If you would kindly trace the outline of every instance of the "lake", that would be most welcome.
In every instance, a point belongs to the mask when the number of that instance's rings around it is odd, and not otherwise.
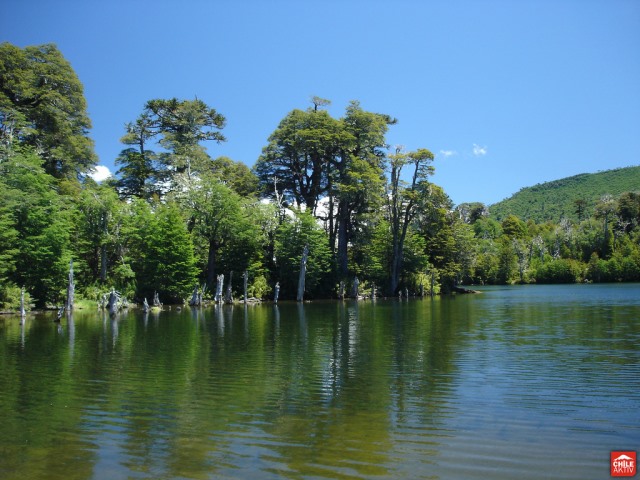
[[[245,307],[241,305],[165,311],[146,315],[135,309],[112,318],[98,311],[78,311],[57,325],[52,314],[30,315],[23,326],[15,315],[0,317],[0,477],[4,479],[352,479],[452,479],[609,479],[609,455],[612,450],[640,450],[640,284],[482,287],[482,294],[422,299],[268,304]]]

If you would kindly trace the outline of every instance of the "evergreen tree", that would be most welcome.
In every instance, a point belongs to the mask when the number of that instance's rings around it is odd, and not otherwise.
[[[156,220],[153,224],[148,242],[148,249],[145,261],[150,274],[147,280],[151,280],[153,284],[145,286],[149,289],[144,293],[151,297],[151,287],[158,292],[165,303],[180,303],[192,290],[196,280],[197,270],[194,257],[192,240],[184,222],[177,204],[171,202],[159,206],[156,215]]]
[[[97,161],[92,142],[88,135],[91,123],[87,113],[82,84],[69,63],[54,45],[29,46],[23,49],[5,42],[0,45],[0,139],[6,153],[17,144],[31,147],[44,161],[44,168],[47,173],[58,178],[73,178],[88,173]]]

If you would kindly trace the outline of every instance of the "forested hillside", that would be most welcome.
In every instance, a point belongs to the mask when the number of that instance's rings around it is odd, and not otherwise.
[[[575,220],[581,220],[593,214],[596,205],[603,195],[611,195],[616,197],[626,192],[640,192],[640,166],[635,166],[589,174],[582,174],[524,188],[509,198],[490,206],[489,211],[492,217],[500,222],[510,214],[515,215],[524,220],[532,220],[538,223],[548,221],[558,222],[563,218]]]
[[[336,298],[343,295],[395,295],[418,294],[434,285],[436,292],[451,292],[458,283],[640,281],[640,198],[637,179],[638,167],[600,174],[597,181],[562,180],[582,195],[606,187],[605,192],[620,195],[586,199],[579,217],[565,216],[562,221],[537,223],[513,206],[499,223],[481,203],[455,206],[442,188],[432,182],[434,155],[426,147],[411,151],[388,149],[387,132],[397,121],[390,115],[367,111],[356,101],[349,102],[340,118],[335,118],[324,108],[330,101],[313,96],[309,108],[291,110],[274,128],[253,168],[230,158],[211,156],[208,150],[224,140],[225,116],[200,99],[150,98],[123,130],[116,177],[98,184],[89,176],[97,161],[89,135],[91,125],[81,84],[71,66],[53,44],[22,48],[0,43],[0,310],[17,308],[22,287],[28,303],[40,308],[63,303],[72,260],[78,299],[95,302],[112,289],[139,303],[158,294],[165,303],[183,303],[196,286],[205,287],[210,299],[222,274],[229,297],[243,295],[245,280],[251,297],[272,298],[277,288],[282,299]],[[552,195],[546,191],[545,212],[552,210]],[[304,290],[298,281],[306,271]]]

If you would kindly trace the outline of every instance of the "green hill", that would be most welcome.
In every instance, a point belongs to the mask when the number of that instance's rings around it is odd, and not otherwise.
[[[635,166],[588,174],[581,174],[524,188],[510,197],[489,207],[491,217],[500,221],[510,214],[514,214],[525,221],[531,219],[539,223],[549,220],[556,222],[563,217],[577,220],[575,201],[579,199],[586,201],[584,218],[593,213],[596,204],[602,195],[609,194],[616,197],[625,192],[640,192],[640,166]]]

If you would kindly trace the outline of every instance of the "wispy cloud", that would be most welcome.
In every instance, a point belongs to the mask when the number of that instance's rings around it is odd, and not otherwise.
[[[97,165],[89,175],[95,182],[100,182],[112,176],[112,175],[108,167],[101,165]]]
[[[476,144],[473,144],[473,154],[476,156],[483,156],[487,154],[487,146],[480,146]]]
[[[446,158],[457,154],[457,152],[453,150],[440,150],[439,152],[442,156]]]

